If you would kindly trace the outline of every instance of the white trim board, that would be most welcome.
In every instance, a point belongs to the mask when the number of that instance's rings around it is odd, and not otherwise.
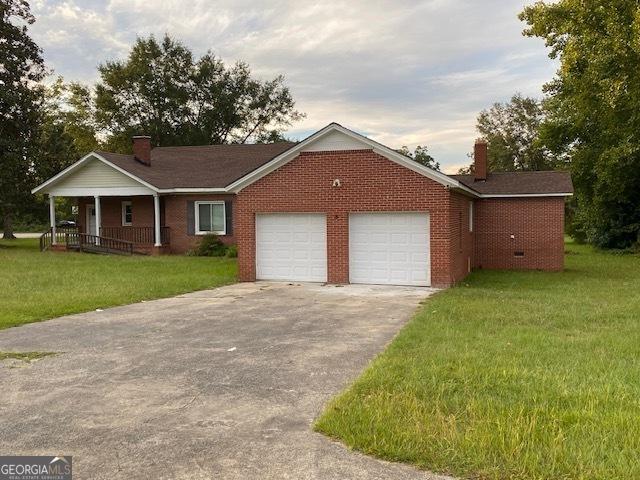
[[[58,188],[54,187],[47,191],[47,193],[54,196],[65,197],[90,197],[99,196],[106,197],[110,196],[117,197],[122,197],[146,195],[152,196],[154,192],[145,187],[72,187]]]

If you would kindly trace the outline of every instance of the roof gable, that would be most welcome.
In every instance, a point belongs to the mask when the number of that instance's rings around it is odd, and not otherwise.
[[[93,157],[90,160],[58,182],[55,188],[92,187],[123,187],[140,186],[139,182],[113,168]]]
[[[392,161],[450,188],[457,188],[475,196],[477,192],[463,185],[456,180],[440,172],[424,166],[405,156],[385,146],[336,123],[331,123],[325,127],[262,166],[228,186],[229,190],[236,193],[268,174],[284,165],[295,158],[300,153],[306,151],[318,151],[370,149]]]
[[[301,152],[335,151],[372,149],[371,145],[368,144],[357,138],[348,135],[343,132],[333,129],[329,129],[326,134],[317,138],[302,149]]]
[[[71,196],[88,195],[98,190],[120,194],[125,193],[133,195],[138,194],[150,194],[156,189],[152,186],[128,172],[109,162],[99,154],[92,152],[31,191],[33,194],[42,192],[60,196]]]

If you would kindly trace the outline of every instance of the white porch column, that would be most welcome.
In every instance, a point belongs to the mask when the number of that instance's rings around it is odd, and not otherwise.
[[[160,216],[160,203],[158,194],[154,194],[154,210],[155,242],[155,247],[159,247],[162,245],[161,240]]]
[[[49,208],[50,220],[50,224],[52,231],[52,245],[57,245],[56,232],[56,227],[55,204],[55,196],[49,194]]]
[[[95,197],[94,195],[95,203],[95,232],[93,232],[93,235],[99,236],[100,235],[101,223],[101,211],[100,206],[101,204],[100,200],[100,196],[96,195]]]

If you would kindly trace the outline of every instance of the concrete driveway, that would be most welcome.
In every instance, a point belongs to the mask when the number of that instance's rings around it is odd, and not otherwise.
[[[350,451],[311,430],[313,420],[331,397],[350,383],[400,329],[431,290],[394,287],[296,285],[269,283],[249,283],[67,317],[0,331],[0,351],[55,351],[64,353],[29,364],[18,362],[0,362],[0,450],[4,454],[73,454],[75,478],[272,479],[392,479],[437,478],[409,467],[383,462]]]

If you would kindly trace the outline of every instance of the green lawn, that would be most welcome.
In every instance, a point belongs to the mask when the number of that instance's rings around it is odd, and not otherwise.
[[[38,252],[37,240],[29,239],[8,241],[0,240],[0,329],[63,315],[172,295],[236,282],[236,259],[200,257],[172,256],[151,257],[147,256],[110,256],[62,252]]]
[[[425,469],[469,478],[496,479],[605,479],[640,478],[640,256],[608,254],[568,243],[567,270],[563,273],[479,271],[471,275],[463,285],[443,292],[426,301],[412,321],[347,391],[332,401],[316,424],[316,429],[358,450],[390,460],[413,463]]]

